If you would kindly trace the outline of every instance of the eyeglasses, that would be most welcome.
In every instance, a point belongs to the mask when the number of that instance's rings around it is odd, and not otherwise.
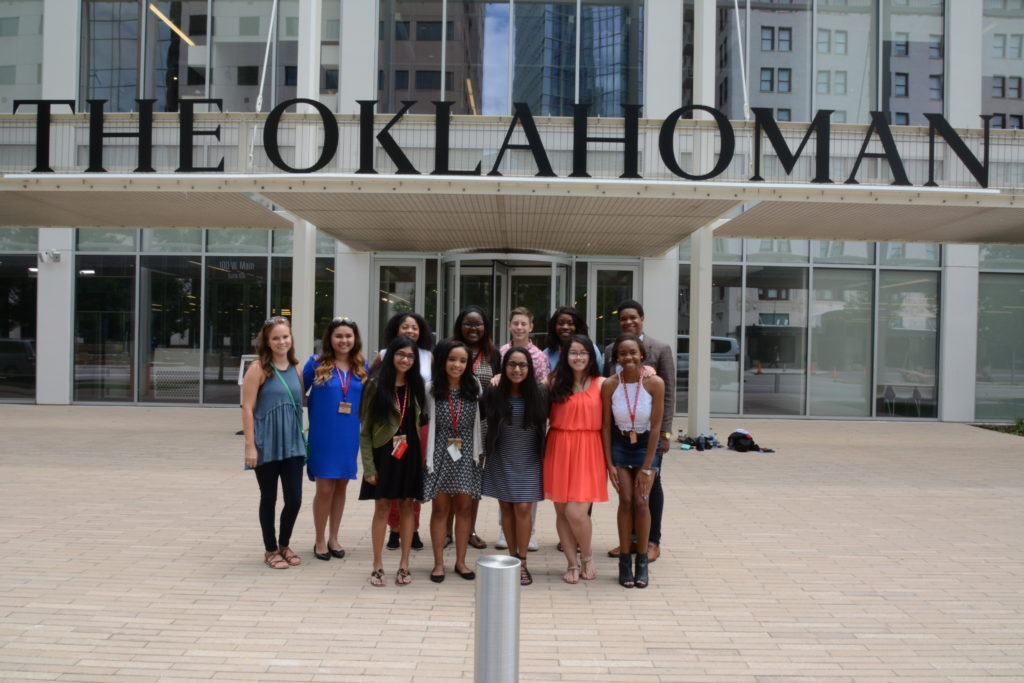
[[[529,366],[527,362],[521,361],[518,362],[514,361],[510,361],[506,363],[506,367],[512,369],[527,369]]]
[[[481,328],[486,326],[483,322],[477,322],[463,321],[462,324],[463,327],[476,328]]]
[[[589,358],[589,353],[585,351],[579,352],[581,351],[571,351],[567,354],[569,358]]]
[[[280,316],[274,316],[265,320],[263,326],[266,327],[271,325],[282,324],[289,324],[290,326],[290,322],[287,318]]]
[[[415,361],[417,355],[409,353],[402,353],[400,352],[395,354],[396,358],[403,360]]]

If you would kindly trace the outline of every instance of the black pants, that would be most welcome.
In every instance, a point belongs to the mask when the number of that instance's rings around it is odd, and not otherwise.
[[[658,470],[652,486],[648,503],[650,512],[651,520],[649,539],[649,543],[655,544],[660,546],[661,536],[662,517],[664,506],[664,494],[662,486],[660,470]]]
[[[266,463],[254,469],[260,490],[259,519],[266,551],[271,552],[290,545],[290,538],[301,506],[302,492],[302,482],[304,459],[300,457],[294,457],[283,460]],[[277,479],[281,481],[284,503],[280,519],[280,536],[276,539],[274,521],[277,497]]]

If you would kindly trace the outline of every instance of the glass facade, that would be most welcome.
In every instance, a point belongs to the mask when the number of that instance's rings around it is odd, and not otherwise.
[[[975,418],[979,420],[1014,420],[1024,417],[1024,304],[1024,273],[983,273],[979,277],[979,306],[978,313]]]
[[[10,0],[0,3],[0,111],[10,114],[14,100],[39,98],[42,92],[43,34],[44,0]]]
[[[1004,128],[1019,129],[1024,128],[1024,100],[1022,96],[1022,79],[1024,75],[1024,8],[1020,2],[1008,2],[1004,0],[983,0],[982,95],[982,113],[992,115],[991,124],[993,128]]]
[[[35,398],[36,364],[37,273],[37,259],[33,245],[31,254],[7,253],[21,241],[23,245],[27,240],[24,235],[18,235],[16,239],[4,240],[4,230],[0,230],[0,293],[0,341],[0,401],[12,400],[29,401]]]

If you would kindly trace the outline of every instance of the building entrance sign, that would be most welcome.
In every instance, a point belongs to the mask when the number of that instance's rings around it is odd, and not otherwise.
[[[665,167],[676,176],[689,181],[711,180],[723,173],[732,161],[736,147],[736,131],[724,113],[708,106],[692,105],[676,109],[665,118],[660,127],[657,153]],[[263,129],[263,144],[271,164],[284,171],[301,174],[314,173],[326,167],[337,154],[340,132],[335,114],[317,100],[298,98],[281,102],[268,114]],[[791,149],[769,108],[753,108],[755,119],[752,133],[754,172],[748,182],[765,182],[762,172],[763,140],[771,146],[787,176],[791,174],[813,135],[815,142],[812,183],[829,184],[837,181],[830,177],[830,110],[818,110],[795,151]],[[575,104],[573,110],[572,178],[587,178],[588,143],[622,144],[623,160],[622,179],[643,180],[638,172],[640,105],[623,105],[622,137],[592,137],[588,132],[588,104]],[[416,102],[410,100],[377,132],[374,111],[377,100],[360,100],[358,173],[374,175],[377,145],[395,165],[397,174],[422,175],[391,132]],[[89,164],[86,173],[103,173],[103,144],[107,138],[137,138],[138,173],[156,172],[152,165],[154,99],[138,99],[138,132],[105,131],[103,120],[105,100],[90,100]],[[298,168],[287,164],[281,153],[278,135],[286,110],[300,104],[315,108],[322,122],[323,144],[319,157],[308,167]],[[989,187],[989,130],[991,115],[981,115],[984,131],[980,159],[941,114],[928,114],[928,179],[924,186],[936,187],[936,136],[941,137],[982,188]],[[501,176],[500,165],[509,149],[529,152],[537,169],[536,177],[557,177],[528,104],[515,102],[513,116],[487,176]],[[855,185],[862,161],[875,158],[888,164],[895,186],[911,186],[898,145],[884,112],[873,111],[850,173],[842,182]],[[195,106],[202,103],[221,109],[221,99],[192,99],[179,102],[179,163],[175,173],[224,172],[224,160],[213,166],[195,166],[192,146],[197,137],[220,139],[220,127],[196,129]],[[675,155],[674,143],[680,128],[696,135],[698,122],[688,118],[696,112],[706,112],[713,120],[718,141],[718,156],[708,161],[711,170],[685,169]],[[452,102],[434,102],[434,166],[429,175],[483,176],[482,161],[471,169],[452,169],[449,163]],[[49,163],[51,113],[54,107],[67,106],[74,112],[73,100],[15,100],[13,110],[15,114],[22,105],[36,105],[35,173],[52,173]],[[511,142],[518,130],[526,143]]]

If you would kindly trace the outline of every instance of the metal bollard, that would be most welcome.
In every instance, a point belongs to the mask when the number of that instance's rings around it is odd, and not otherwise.
[[[518,680],[519,636],[520,559],[505,555],[490,555],[478,559],[476,565],[476,604],[475,627],[474,679],[478,683],[514,683]]]

